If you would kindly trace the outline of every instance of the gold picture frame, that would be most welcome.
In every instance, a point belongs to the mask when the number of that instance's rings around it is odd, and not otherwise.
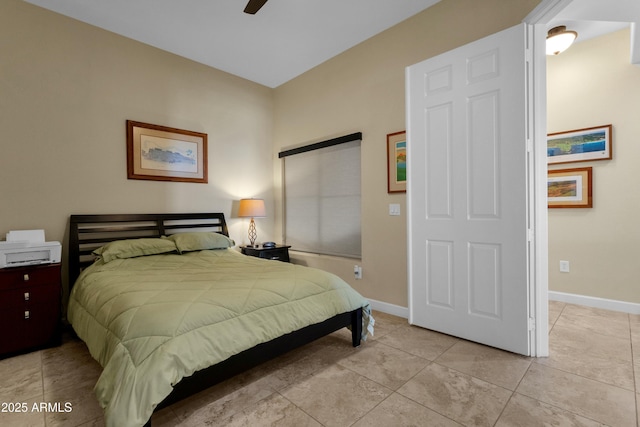
[[[592,179],[592,167],[579,168],[552,170],[548,170],[548,208],[593,208]]]
[[[205,183],[208,183],[207,158],[207,134],[157,125],[127,120],[127,179]]]

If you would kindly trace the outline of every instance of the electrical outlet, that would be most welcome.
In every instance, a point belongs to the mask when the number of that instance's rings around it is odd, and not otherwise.
[[[354,275],[355,279],[362,279],[362,267],[358,265],[355,265],[354,268]]]
[[[560,272],[570,273],[570,265],[569,261],[566,261],[562,260],[559,262],[559,266]]]

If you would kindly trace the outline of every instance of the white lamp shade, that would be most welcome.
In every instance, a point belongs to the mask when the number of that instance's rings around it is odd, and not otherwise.
[[[239,204],[238,217],[249,217],[253,218],[266,216],[266,212],[264,200],[260,199],[241,199]]]
[[[549,32],[546,41],[546,55],[556,55],[564,51],[570,47],[577,37],[577,33],[574,31],[567,31],[565,26],[561,26],[553,28]]]

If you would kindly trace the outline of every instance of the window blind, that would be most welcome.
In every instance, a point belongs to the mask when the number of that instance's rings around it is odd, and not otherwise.
[[[298,251],[357,258],[361,256],[361,132],[279,153],[284,162],[285,238],[286,243]]]

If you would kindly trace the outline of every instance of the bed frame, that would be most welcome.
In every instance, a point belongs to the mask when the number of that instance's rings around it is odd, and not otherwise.
[[[228,230],[223,213],[174,213],[170,214],[118,214],[96,215],[71,215],[69,237],[69,293],[81,271],[94,261],[93,250],[111,241],[125,239],[156,237],[189,231],[213,231],[228,236]],[[171,394],[157,406],[156,410],[163,408],[249,369],[285,353],[345,327],[350,327],[352,334],[352,344],[355,348],[360,345],[362,329],[362,308],[353,311],[340,314],[321,323],[312,325],[285,335],[247,350],[217,364],[196,372],[192,376],[184,378],[175,386]],[[152,425],[150,419],[145,426]]]

